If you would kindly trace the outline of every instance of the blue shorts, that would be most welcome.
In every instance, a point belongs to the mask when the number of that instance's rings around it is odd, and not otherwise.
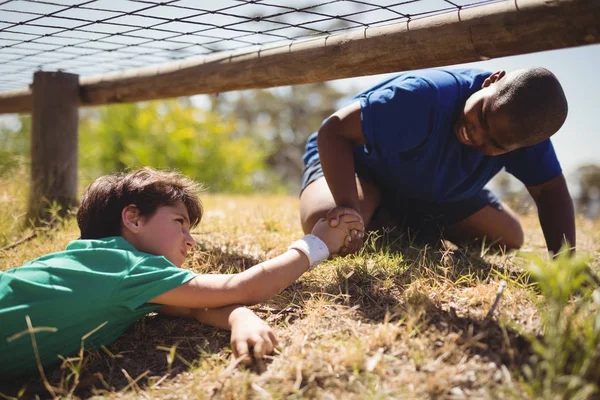
[[[423,232],[424,236],[428,237],[434,234],[442,232],[445,227],[460,222],[488,205],[502,211],[502,204],[499,198],[489,189],[484,188],[471,198],[455,202],[436,203],[422,200],[402,197],[381,188],[381,203],[373,218],[383,214],[392,219],[393,225]],[[306,151],[303,157],[304,164],[303,177],[301,191],[305,189],[308,185],[323,176],[316,140],[316,133],[309,137],[306,147]],[[357,168],[357,176],[370,179]]]

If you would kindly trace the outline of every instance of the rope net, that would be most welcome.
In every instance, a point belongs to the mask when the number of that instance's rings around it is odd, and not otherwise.
[[[262,46],[345,31],[408,21],[428,16],[494,2],[500,0],[410,0],[406,1],[380,0],[314,0],[310,1],[294,0],[177,0],[163,1],[141,0],[60,0],[44,1],[22,0],[0,1],[0,91],[25,88],[31,82],[33,73],[38,70],[55,71],[59,70],[85,76],[114,72],[219,52]]]

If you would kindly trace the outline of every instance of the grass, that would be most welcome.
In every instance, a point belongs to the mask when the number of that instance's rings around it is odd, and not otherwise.
[[[483,244],[460,250],[446,242],[424,246],[413,243],[407,235],[391,231],[371,235],[363,252],[324,263],[267,303],[253,308],[275,328],[282,345],[279,353],[248,369],[232,363],[228,333],[191,321],[151,315],[135,323],[114,345],[84,353],[80,369],[57,368],[45,372],[59,397],[114,399],[142,398],[279,399],[372,399],[549,398],[590,398],[595,375],[590,375],[592,357],[580,362],[588,376],[568,367],[573,359],[563,358],[566,368],[549,370],[553,356],[547,350],[554,342],[546,336],[548,324],[570,317],[572,325],[591,332],[586,343],[567,341],[574,333],[556,332],[576,353],[577,345],[592,351],[599,349],[593,340],[594,293],[567,293],[559,316],[544,299],[550,294],[542,285],[534,284],[526,269],[528,261],[512,254],[492,254]],[[236,272],[284,251],[290,242],[301,236],[297,198],[281,196],[231,196],[207,194],[203,196],[206,211],[202,224],[194,232],[199,244],[184,266],[199,273]],[[77,238],[76,223],[66,219],[57,229],[42,231],[38,236],[15,248],[0,252],[0,263],[5,270],[48,252],[62,250],[69,241]],[[0,197],[6,206],[0,208],[4,246],[30,233],[15,223],[23,213],[24,195],[21,184],[0,181]],[[32,379],[0,384],[1,397],[51,397],[40,379]],[[598,268],[599,229],[597,223],[579,220],[579,252],[590,253],[592,269]],[[536,217],[531,215],[521,218],[527,237],[525,252],[545,255],[545,245]],[[508,283],[493,317],[487,318],[502,280]],[[584,384],[572,392],[577,376]]]

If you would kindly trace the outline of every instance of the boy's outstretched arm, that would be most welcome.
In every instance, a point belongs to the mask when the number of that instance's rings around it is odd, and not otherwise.
[[[161,307],[158,312],[164,314],[181,317],[190,318],[194,318],[203,323],[222,329],[231,330],[231,344],[234,355],[237,358],[243,357],[246,364],[250,364],[252,360],[251,353],[256,359],[261,358],[268,354],[271,354],[278,344],[277,338],[269,325],[250,310],[240,305],[234,305],[225,307],[210,309],[197,309],[168,306]]]
[[[150,303],[195,309],[216,308],[236,304],[255,304],[267,300],[280,292],[292,283],[311,267],[307,255],[296,249],[290,249],[281,255],[261,263],[238,274],[206,274],[198,275],[189,281],[148,301]],[[352,229],[357,229],[363,224],[358,218],[352,215],[344,215],[336,228],[330,227],[325,219],[321,219],[314,227],[313,233],[321,239],[326,245],[330,254],[337,254],[344,244]]]
[[[526,187],[537,205],[539,219],[547,245],[548,250],[554,254],[558,253],[562,246],[566,241],[572,250],[574,251],[576,244],[576,235],[575,220],[573,202],[569,193],[564,176],[562,174],[544,184]]]

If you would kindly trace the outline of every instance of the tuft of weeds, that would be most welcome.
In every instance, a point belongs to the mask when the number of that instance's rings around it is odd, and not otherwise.
[[[546,399],[586,399],[599,394],[600,370],[597,365],[600,361],[600,290],[595,283],[589,266],[590,256],[570,257],[568,249],[564,249],[554,260],[548,260],[538,254],[524,254],[530,263],[527,267],[535,281],[535,285],[542,296],[539,305],[543,328],[541,336],[530,335],[529,339],[535,353],[531,365],[524,365],[524,373],[532,393]]]

